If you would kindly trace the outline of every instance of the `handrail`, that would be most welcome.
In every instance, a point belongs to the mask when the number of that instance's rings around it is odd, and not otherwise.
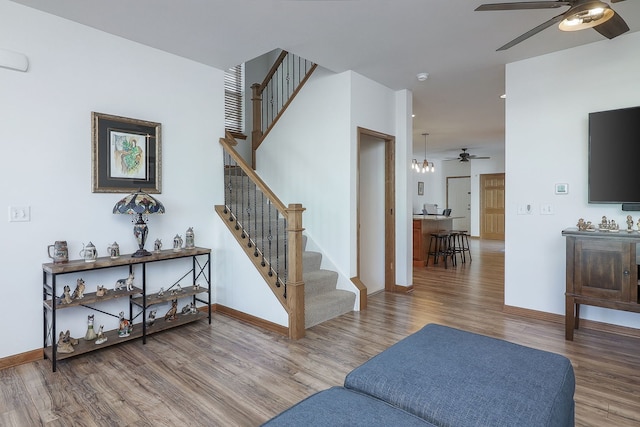
[[[289,321],[289,338],[296,339],[304,337],[305,331],[304,296],[304,283],[302,277],[302,259],[303,239],[302,214],[305,210],[301,204],[290,204],[286,206],[271,190],[237,152],[233,147],[238,143],[230,133],[226,132],[224,137],[219,140],[224,149],[225,183],[225,206],[216,206],[216,210],[258,270],[287,312]]]
[[[282,116],[292,101],[310,77],[313,71],[317,68],[317,64],[283,50],[261,84],[256,83],[252,85],[252,99],[253,129],[251,134],[252,148],[252,167],[256,169],[256,152],[270,131]],[[263,95],[267,92],[267,98]]]
[[[227,131],[225,131],[225,137],[220,139],[220,143],[237,164],[243,171],[256,185],[272,202],[280,213],[285,214],[287,209],[286,205],[280,200],[247,163],[233,147],[238,144],[234,137]]]

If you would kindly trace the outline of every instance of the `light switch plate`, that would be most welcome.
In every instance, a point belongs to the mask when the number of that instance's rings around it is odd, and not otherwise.
[[[9,206],[9,222],[28,222],[31,220],[30,215],[30,206]]]

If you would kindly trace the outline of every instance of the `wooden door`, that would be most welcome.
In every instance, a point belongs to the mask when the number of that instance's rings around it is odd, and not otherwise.
[[[498,173],[496,174],[484,174],[480,176],[480,238],[485,239],[504,240],[505,236],[505,173]]]
[[[462,217],[453,220],[453,229],[470,231],[471,207],[471,191],[470,176],[461,176],[459,177],[447,177],[447,208],[452,209],[451,214],[452,217]]]

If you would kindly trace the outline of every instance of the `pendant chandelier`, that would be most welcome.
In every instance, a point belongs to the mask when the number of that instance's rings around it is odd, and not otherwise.
[[[412,159],[412,164],[411,166],[414,171],[419,172],[425,173],[428,171],[433,172],[435,171],[434,162],[428,162],[427,157],[427,139],[428,133],[422,133],[425,137],[425,154],[424,159],[422,163],[418,163],[417,159]]]

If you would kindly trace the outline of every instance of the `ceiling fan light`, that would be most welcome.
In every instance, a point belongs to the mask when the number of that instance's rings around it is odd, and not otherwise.
[[[577,31],[594,27],[607,21],[613,17],[615,13],[607,4],[598,1],[581,4],[570,10],[565,19],[560,22],[559,29],[563,31]]]

